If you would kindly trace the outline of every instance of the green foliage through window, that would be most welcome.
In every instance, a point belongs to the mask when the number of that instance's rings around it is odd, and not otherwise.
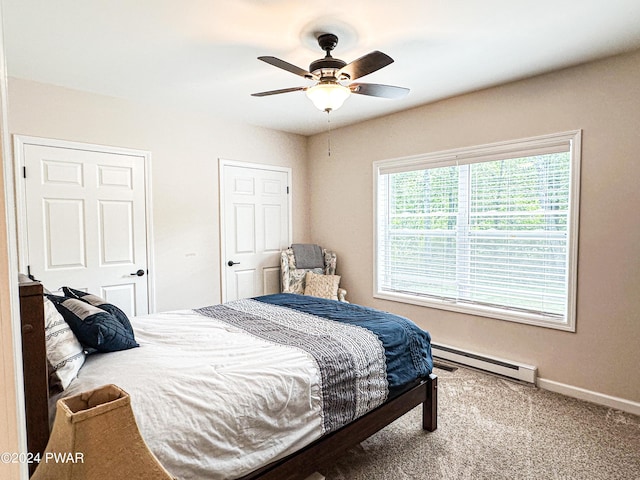
[[[458,304],[475,305],[538,314],[563,321],[566,315],[568,298],[570,213],[572,160],[569,146],[561,150],[511,158],[411,169],[378,173],[377,246],[378,292],[397,293]]]

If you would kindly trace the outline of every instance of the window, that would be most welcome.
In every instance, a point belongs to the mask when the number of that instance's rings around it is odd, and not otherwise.
[[[580,130],[528,139],[449,151],[409,158],[375,162],[376,200],[375,297],[562,329],[575,331],[575,303],[580,142]]]

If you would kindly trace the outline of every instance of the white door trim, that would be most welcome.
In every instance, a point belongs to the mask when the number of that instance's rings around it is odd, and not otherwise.
[[[0,315],[1,328],[0,333],[0,364],[4,367],[0,373],[0,382],[7,387],[0,390],[0,406],[4,407],[2,415],[7,415],[3,422],[8,426],[7,439],[17,437],[17,445],[10,445],[9,441],[3,442],[3,446],[11,448],[17,447],[19,453],[27,453],[27,440],[22,351],[22,341],[19,303],[16,228],[16,216],[13,174],[13,163],[11,159],[11,148],[7,114],[8,94],[6,58],[3,40],[3,16],[0,8],[0,161],[3,172],[2,176],[4,203],[4,211],[6,218],[6,251],[0,252],[1,256],[7,255],[8,271],[0,273],[2,281],[8,281],[9,296],[0,300],[4,302]],[[18,477],[23,480],[29,479],[27,462],[23,462],[9,472],[17,471]],[[3,315],[10,310],[10,318]],[[6,325],[8,321],[12,322],[9,329]],[[13,370],[7,367],[13,364]]]
[[[289,188],[291,188],[292,182],[292,169],[287,167],[256,163],[245,162],[230,160],[219,158],[218,185],[219,196],[218,201],[220,224],[220,279],[221,299],[223,303],[226,301],[226,278],[225,274],[226,244],[226,227],[224,207],[225,190],[224,189],[224,167],[231,166],[279,172],[286,172]],[[288,210],[288,244],[290,245],[292,241],[292,199],[293,193],[290,189],[288,197],[288,202],[287,206]]]
[[[147,151],[126,148],[84,143],[64,140],[13,134],[14,152],[14,172],[16,191],[17,230],[18,248],[18,269],[25,274],[28,263],[28,252],[26,212],[26,193],[23,178],[23,171],[25,163],[24,146],[29,145],[52,147],[136,156],[144,158],[144,166],[146,233],[147,262],[148,274],[147,282],[148,308],[149,313],[156,312],[155,289],[155,275],[153,247],[153,230],[152,221],[153,217],[151,197],[151,152]]]

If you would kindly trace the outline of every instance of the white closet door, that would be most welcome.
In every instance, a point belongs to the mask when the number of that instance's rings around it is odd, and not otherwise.
[[[52,291],[67,286],[97,294],[120,308],[129,316],[148,313],[147,256],[145,189],[145,160],[143,156],[25,143],[22,150],[26,177],[24,183],[29,272]]]
[[[280,251],[288,247],[290,242],[288,185],[290,173],[286,170],[263,167],[255,167],[222,164],[222,178],[221,201],[223,212],[222,220],[223,244],[223,301],[227,301],[280,292]]]

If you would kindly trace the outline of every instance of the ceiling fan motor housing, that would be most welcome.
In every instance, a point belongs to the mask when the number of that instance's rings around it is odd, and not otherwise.
[[[330,53],[336,46],[338,42],[338,38],[335,34],[326,34],[318,35],[318,45],[326,52],[326,56],[313,62],[309,66],[309,71],[314,74],[326,80],[330,78],[335,78],[337,71],[347,65],[345,61],[332,57]]]
[[[327,75],[334,77],[336,72],[345,66],[347,64],[342,60],[331,57],[317,60],[311,63],[309,67],[309,71],[315,75],[322,77],[328,76]],[[331,72],[327,72],[328,69]]]

